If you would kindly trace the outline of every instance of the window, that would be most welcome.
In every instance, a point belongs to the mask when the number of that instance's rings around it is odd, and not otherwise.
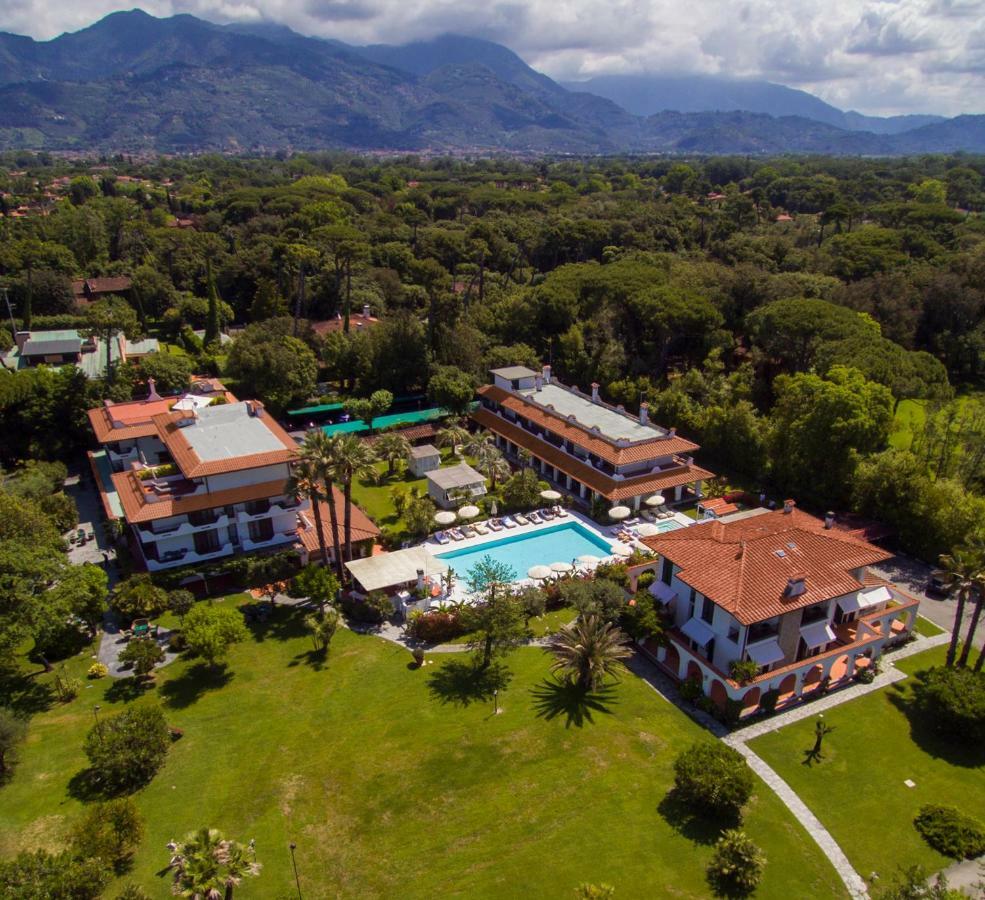
[[[811,624],[820,621],[826,621],[828,618],[828,607],[826,603],[821,604],[817,604],[804,608],[802,615],[802,625]]]
[[[709,624],[712,623],[714,616],[714,604],[709,598],[705,597],[703,600],[703,604],[701,616],[702,620]]]
[[[256,515],[268,512],[270,508],[270,503],[269,499],[262,499],[260,500],[250,501],[246,503],[246,511],[248,515]]]
[[[738,644],[739,640],[740,628],[736,625],[730,625],[728,632],[728,640],[734,644]]]
[[[194,511],[188,514],[188,520],[190,524],[197,527],[214,523],[218,517],[216,510],[209,509],[207,510]]]
[[[196,532],[193,536],[195,552],[200,555],[212,553],[220,549],[219,540],[217,530],[211,528],[211,530],[200,532]]]
[[[661,581],[665,584],[669,586],[671,585],[673,574],[673,563],[665,557],[662,562],[661,573]]]
[[[269,541],[273,536],[274,532],[272,520],[268,518],[249,522],[248,525],[250,540],[255,543]]]

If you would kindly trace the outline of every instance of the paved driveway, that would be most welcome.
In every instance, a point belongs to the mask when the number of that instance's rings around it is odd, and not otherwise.
[[[79,514],[79,525],[66,535],[66,539],[80,529],[95,536],[93,540],[88,540],[84,545],[70,544],[68,556],[71,564],[80,565],[87,562],[102,566],[108,560],[107,570],[111,588],[117,579],[116,567],[113,563],[116,557],[116,552],[104,528],[102,503],[90,473],[80,476],[79,472],[72,472],[66,480],[65,491],[75,501]]]
[[[924,563],[899,554],[886,564],[870,567],[878,574],[897,584],[920,599],[920,614],[931,621],[950,632],[953,628],[957,605],[956,599],[927,594],[925,590],[932,568]],[[985,638],[985,621],[979,626],[974,643],[976,647],[981,647]],[[970,605],[966,609],[963,630],[967,628],[970,611]]]

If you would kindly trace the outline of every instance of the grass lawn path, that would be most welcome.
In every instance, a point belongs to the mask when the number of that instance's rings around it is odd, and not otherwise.
[[[135,796],[146,818],[147,835],[129,877],[156,899],[171,896],[160,871],[167,860],[166,842],[206,823],[244,842],[255,837],[263,874],[237,888],[237,897],[288,897],[294,889],[288,843],[294,839],[304,898],[393,896],[570,897],[581,881],[609,882],[620,897],[709,897],[704,875],[715,829],[684,820],[665,801],[675,753],[698,738],[711,739],[691,720],[632,675],[583,705],[545,681],[549,659],[535,647],[518,650],[507,661],[513,680],[500,694],[501,715],[494,716],[490,701],[470,702],[453,667],[465,661],[455,654],[417,671],[404,649],[374,637],[339,631],[326,661],[313,659],[296,610],[281,609],[255,639],[232,650],[227,674],[215,677],[200,665],[180,660],[161,672],[152,696],[131,700],[125,682],[98,681],[75,701],[36,715],[15,778],[0,790],[0,856],[39,846],[56,847],[83,805],[70,794],[70,781],[86,764],[80,748],[98,702],[103,717],[130,703],[162,698],[170,723],[185,730],[154,782]],[[845,897],[837,874],[771,791],[761,783],[747,813],[746,829],[770,859],[757,897],[784,900]],[[82,673],[90,662],[88,654],[70,663]]]

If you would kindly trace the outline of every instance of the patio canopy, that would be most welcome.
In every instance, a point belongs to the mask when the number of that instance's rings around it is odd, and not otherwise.
[[[705,646],[715,637],[715,633],[709,625],[699,618],[692,617],[683,625],[681,630],[689,639],[693,640],[700,646]]]
[[[746,650],[750,658],[760,666],[766,666],[780,661],[784,658],[784,654],[776,638],[770,638],[751,645],[747,645]]]
[[[652,596],[659,600],[662,604],[666,605],[678,597],[677,592],[670,586],[659,580],[655,580],[650,586],[649,590]]]
[[[362,588],[368,592],[416,583],[419,570],[430,576],[447,573],[448,565],[420,547],[414,547],[349,561],[344,564]]]
[[[845,612],[852,613],[891,600],[892,595],[886,586],[878,586],[842,598],[837,601],[838,606]]]
[[[836,635],[826,621],[819,621],[802,627],[800,631],[800,635],[809,649],[815,649],[826,645],[836,639]]]
[[[574,570],[574,566],[569,562],[558,561],[551,564],[550,569],[555,572],[562,573],[568,573]]]

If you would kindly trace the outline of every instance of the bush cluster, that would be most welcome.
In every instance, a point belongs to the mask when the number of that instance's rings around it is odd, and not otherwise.
[[[921,807],[914,821],[915,827],[928,844],[942,854],[957,859],[973,859],[985,853],[985,826],[979,821],[950,806],[936,805],[931,804]]]
[[[459,636],[464,633],[464,628],[458,615],[454,611],[440,610],[433,610],[428,612],[412,615],[408,624],[408,631],[414,639],[431,644],[445,643]]]
[[[963,744],[980,744],[985,742],[985,673],[966,668],[936,667],[920,674],[914,688],[915,701],[928,720],[934,724],[938,730],[953,736]]]
[[[714,816],[738,816],[742,808],[752,795],[754,780],[752,772],[745,760],[737,751],[720,742],[698,741],[679,754],[674,762],[675,784],[674,792],[680,799],[700,812]]]
[[[766,862],[765,857],[757,845],[742,831],[737,829],[725,830],[716,844],[714,854],[707,868],[707,877],[717,895],[742,896],[752,893],[758,885]]]

